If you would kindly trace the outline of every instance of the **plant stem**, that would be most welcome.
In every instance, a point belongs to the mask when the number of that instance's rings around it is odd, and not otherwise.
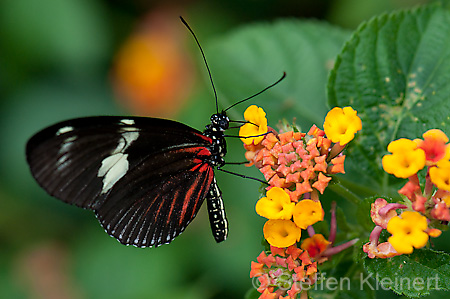
[[[335,192],[340,195],[344,198],[357,205],[361,202],[361,199],[354,193],[342,185],[343,184],[338,183],[338,184],[331,185],[328,187]]]

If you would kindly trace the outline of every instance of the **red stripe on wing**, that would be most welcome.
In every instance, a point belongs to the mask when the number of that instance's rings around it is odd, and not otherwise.
[[[193,205],[192,213],[196,213],[198,203],[200,202],[200,197],[202,194],[206,194],[207,190],[205,192],[205,188],[209,188],[212,182],[214,175],[213,169],[210,165],[206,164],[202,164],[207,167],[208,172],[203,180],[201,176],[197,176],[194,182],[190,185],[185,197],[182,208],[181,213],[179,220],[179,224],[182,224],[186,216],[186,212],[190,203],[194,202],[194,207]],[[203,183],[202,184],[195,195],[194,193],[198,187],[199,183]],[[187,215],[189,218],[193,218],[193,214]]]
[[[172,150],[172,153],[177,153],[181,152],[188,153],[197,153],[195,154],[199,157],[211,156],[211,152],[208,149],[208,148],[201,146],[197,146],[199,147],[189,147]]]
[[[212,144],[212,139],[209,137],[205,136],[205,135],[194,132],[194,136],[195,135],[201,138],[211,144]]]

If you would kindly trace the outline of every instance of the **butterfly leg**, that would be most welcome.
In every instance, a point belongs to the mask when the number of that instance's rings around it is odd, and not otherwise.
[[[209,191],[206,197],[209,218],[212,231],[213,235],[215,239],[218,243],[223,241],[226,239],[228,232],[228,220],[227,222],[223,201],[220,190],[214,177]]]
[[[222,169],[223,168],[217,167],[216,169],[223,172],[238,176],[239,177],[247,179],[251,179],[257,181],[266,185],[270,185],[265,181],[261,180],[260,179],[251,177],[237,173]],[[232,164],[234,163],[229,163]],[[226,164],[228,164],[227,162]]]

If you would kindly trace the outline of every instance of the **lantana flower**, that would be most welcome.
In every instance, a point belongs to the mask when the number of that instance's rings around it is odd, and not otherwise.
[[[426,132],[422,135],[424,139],[423,140],[419,139],[414,140],[421,149],[425,152],[426,158],[426,164],[428,166],[437,164],[439,161],[448,160],[450,159],[450,144],[447,144],[449,140],[446,134],[442,131],[438,129],[431,129]]]
[[[345,157],[342,153],[346,143],[352,139],[358,129],[356,112],[352,116],[334,120],[353,123],[339,140],[342,144],[333,144],[332,140],[326,137],[324,131],[313,125],[307,133],[300,132],[295,128],[287,126],[278,132],[271,128],[269,133],[265,134],[259,131],[260,118],[265,117],[256,106],[250,106],[246,111],[245,119],[249,122],[241,127],[240,136],[255,136],[262,133],[261,142],[253,138],[242,138],[246,152],[245,156],[251,165],[255,165],[263,174],[268,183],[266,196],[258,200],[255,210],[258,214],[268,219],[263,228],[264,237],[270,246],[270,252],[261,254],[258,258],[258,263],[252,262],[250,276],[258,278],[259,285],[257,289],[261,294],[260,298],[296,298],[300,292],[303,299],[308,296],[302,286],[315,284],[315,279],[311,280],[311,276],[317,272],[317,263],[325,262],[331,256],[354,245],[359,239],[355,239],[333,247],[333,243],[336,236],[336,223],[335,204],[333,204],[329,240],[322,235],[315,234],[312,225],[324,219],[324,212],[319,197],[326,189],[334,174],[345,173],[344,168]],[[297,248],[303,229],[307,230],[310,237],[303,241],[301,246],[307,250]],[[354,110],[350,108],[350,116]],[[314,255],[312,259],[308,252]]]
[[[400,178],[408,178],[408,182],[397,192],[404,198],[404,203],[388,203],[383,199],[378,199],[372,204],[371,215],[373,221],[376,225],[370,236],[370,242],[364,245],[363,248],[370,258],[378,257],[385,258],[412,252],[414,248],[420,248],[426,245],[429,237],[437,237],[441,235],[441,230],[433,226],[443,221],[450,222],[450,160],[450,149],[449,140],[445,133],[437,129],[430,129],[422,135],[424,139],[411,140],[404,138],[389,143],[388,150],[393,154],[384,156],[382,160],[384,170]],[[383,229],[387,229],[392,235],[386,243],[379,243],[379,238]],[[422,187],[417,172],[427,166],[424,183]],[[397,210],[402,210],[401,215],[397,215]]]
[[[288,220],[270,219],[265,223],[263,229],[264,237],[271,245],[276,247],[285,248],[293,245],[300,240],[301,236],[301,229],[295,225],[292,221]]]
[[[239,136],[241,136],[241,139],[244,144],[249,145],[254,144],[254,145],[258,144],[263,140],[264,136],[263,134],[267,133],[268,129],[267,124],[266,114],[263,109],[255,105],[251,105],[245,110],[244,115],[244,119],[248,122],[241,127],[239,131]],[[252,135],[254,137],[248,137]],[[242,138],[247,137],[249,138]]]
[[[249,145],[243,145],[247,149],[246,158],[262,172],[269,185],[268,189],[275,187],[283,188],[289,194],[291,201],[296,202],[300,201],[304,195],[312,193],[311,197],[318,197],[317,193],[323,193],[331,179],[330,175],[344,172],[343,164],[346,157],[340,153],[331,156],[331,148],[332,142],[324,136],[325,132],[313,126],[307,134],[299,132],[289,131],[282,133],[271,132],[265,135],[259,146]]]
[[[450,161],[445,161],[445,160],[437,163],[437,167],[431,167],[429,171],[430,173],[430,178],[433,183],[440,189],[448,191],[450,191]]]
[[[258,284],[257,290],[262,294],[259,298],[297,298],[297,295],[306,290],[310,289],[317,279],[317,262],[312,261],[307,251],[301,249],[294,245],[287,248],[279,248],[271,246],[269,252],[262,252],[257,258],[257,262],[251,262],[251,267],[250,278],[257,278]]]
[[[385,199],[379,198],[372,204],[371,215],[373,221],[376,225],[370,235],[369,242],[363,246],[363,251],[367,253],[369,258],[389,258],[394,256],[412,252],[414,248],[421,248],[426,245],[429,237],[437,237],[442,233],[439,229],[428,227],[428,222],[427,218],[417,211],[408,211],[408,206],[398,203],[388,203]],[[450,221],[450,214],[447,213],[448,209],[443,201],[438,201],[437,205],[431,209],[431,216],[437,219],[447,217]],[[379,241],[381,233],[386,228],[392,235],[387,242],[381,243]],[[439,191],[437,196],[445,196],[445,192]],[[396,213],[398,209],[403,210],[400,216]]]
[[[303,250],[307,250],[310,256],[314,257],[318,256],[326,250],[331,243],[330,241],[326,240],[324,236],[321,234],[315,234],[311,237],[307,238],[302,242],[301,247]]]
[[[371,204],[371,210],[370,212],[372,220],[376,225],[370,235],[369,242],[363,245],[363,251],[367,253],[369,258],[388,258],[402,254],[397,252],[392,245],[388,242],[379,243],[379,239],[382,231],[387,228],[389,221],[394,217],[398,216],[396,209],[404,209],[408,208],[404,205],[396,203],[388,203],[385,199],[381,198],[377,198],[374,203]]]
[[[274,187],[267,192],[266,197],[261,198],[256,205],[256,212],[260,215],[269,219],[264,226],[263,230],[265,238],[271,246],[282,247],[287,247],[299,241],[301,234],[301,229],[305,229],[309,226],[319,221],[323,221],[324,213],[320,201],[313,201],[309,199],[304,199],[297,203],[292,202],[287,193],[282,188]],[[284,220],[282,221],[275,221],[277,220]],[[291,220],[293,218],[294,223]]]
[[[391,218],[387,226],[387,230],[393,235],[388,240],[388,241],[398,253],[408,254],[413,252],[413,248],[422,248],[428,243],[428,235],[426,231],[428,227],[427,222],[427,218],[419,213],[414,211],[404,211],[401,215]]]
[[[246,158],[262,172],[269,185],[267,194],[257,202],[256,209],[258,214],[269,219],[264,226],[264,234],[269,244],[277,247],[290,242],[287,246],[294,244],[298,235],[293,228],[305,229],[317,222],[323,220],[324,214],[318,195],[323,193],[331,180],[331,175],[344,172],[344,163],[345,157],[342,153],[343,147],[338,144],[333,145],[332,141],[326,137],[324,131],[313,125],[307,133],[299,132],[291,127],[287,127],[283,132],[278,133],[270,127],[270,133],[257,137],[263,140],[258,145],[254,138],[241,138],[247,151]],[[259,129],[261,123],[267,128],[267,122],[264,111],[259,107],[252,105],[245,111],[244,118],[249,122],[241,127],[240,136],[255,136],[261,133]],[[347,133],[353,130],[352,137],[361,126],[361,121],[352,108],[347,107],[343,109],[339,108],[330,111],[331,115],[341,110],[345,115],[344,119],[337,117],[335,121],[341,121],[351,125]],[[344,145],[349,139],[345,142],[341,141]]]
[[[294,208],[295,204],[290,200],[289,196],[283,189],[278,187],[274,187],[267,192],[266,197],[260,198],[256,205],[256,211],[259,215],[269,219],[283,219],[288,220],[292,218],[292,212]]]
[[[356,111],[350,107],[338,108],[340,107],[336,107],[329,111],[325,119],[324,126],[324,130],[327,136],[332,142],[337,143],[341,145],[345,145],[352,140],[357,132],[362,129],[362,124],[361,120],[357,115]]]
[[[399,206],[394,204],[388,204],[388,203],[385,199],[381,198],[377,198],[374,203],[371,204],[371,218],[373,222],[377,225],[382,227],[383,229],[387,229],[387,225],[391,218],[397,216],[396,208],[406,208],[406,206],[402,205]]]
[[[425,166],[425,153],[422,149],[418,148],[417,143],[409,139],[401,138],[390,143],[387,148],[391,155],[385,155],[382,159],[382,163],[383,167],[386,172],[394,175],[400,178],[407,178],[415,174]]]
[[[263,230],[264,236],[270,245],[278,247],[287,247],[298,242],[301,236],[301,230],[295,223],[291,221],[293,209],[294,209],[295,203],[291,201],[289,196],[282,188],[274,187],[267,192],[266,197],[261,198],[257,203],[255,209],[259,215],[269,219],[264,226]]]
[[[324,213],[320,201],[316,201],[305,199],[296,204],[293,211],[293,218],[296,225],[301,228],[305,229],[309,226],[319,221],[323,221]]]
[[[380,234],[382,230],[382,228],[378,226],[372,231],[372,233],[370,238],[370,242],[367,243],[363,245],[363,251],[368,254],[368,257],[372,259],[375,258],[389,258],[400,255],[402,254],[400,252],[399,254],[389,242],[378,243],[379,236],[379,232]],[[375,233],[373,232],[378,233],[376,236],[371,236]]]

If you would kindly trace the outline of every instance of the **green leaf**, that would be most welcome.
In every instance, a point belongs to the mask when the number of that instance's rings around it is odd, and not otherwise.
[[[450,12],[436,5],[379,16],[361,25],[346,44],[342,52],[338,57],[334,68],[330,75],[328,88],[329,106],[351,106],[356,109],[363,122],[363,129],[349,146],[348,155],[353,162],[346,164],[346,171],[352,175],[355,181],[371,186],[373,190],[389,195],[388,185],[389,175],[382,170],[381,159],[386,152],[387,145],[393,140],[403,137],[412,139],[420,137],[428,129],[439,128],[448,134],[450,123],[448,112],[450,108],[450,50]]]
[[[242,111],[252,103],[262,106],[268,113],[269,125],[275,126],[278,121],[285,117],[289,122],[295,117],[298,123],[306,130],[315,122],[320,127],[327,111],[326,102],[326,84],[328,74],[333,64],[333,60],[342,46],[349,33],[341,29],[334,28],[327,24],[318,22],[291,20],[282,20],[272,23],[256,24],[241,28],[218,40],[205,50],[219,94],[222,108],[226,108],[237,101],[258,92],[280,78],[283,72],[287,72],[287,77],[281,83],[247,103],[230,110],[230,117],[237,119],[242,119]]]
[[[395,293],[405,295],[409,297],[418,297],[430,294],[432,290],[450,290],[450,254],[435,251],[430,249],[415,250],[411,255],[402,255],[387,259],[371,259],[367,257],[364,260],[364,265],[370,277],[374,278],[379,285],[371,285],[377,289],[392,289]]]

